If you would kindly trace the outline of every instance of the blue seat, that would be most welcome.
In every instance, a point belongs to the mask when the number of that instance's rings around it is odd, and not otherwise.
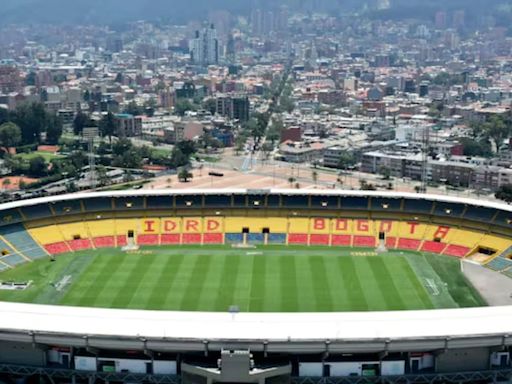
[[[241,233],[226,233],[225,236],[225,243],[238,244],[243,242],[243,234]]]
[[[506,259],[501,257],[497,257],[484,266],[488,268],[497,271],[502,271],[510,267],[512,267],[512,260]]]
[[[262,244],[264,241],[264,235],[261,233],[249,233],[247,236],[247,242],[251,244]]]
[[[17,266],[17,265],[25,263],[27,261],[23,257],[18,254],[11,254],[13,255],[8,255],[1,257],[1,260],[11,266]]]
[[[270,233],[267,240],[268,244],[286,244],[286,234],[284,233]]]
[[[32,259],[36,259],[48,256],[44,249],[40,247],[26,230],[22,224],[12,224],[4,227],[0,227],[0,235],[8,241],[16,250],[20,252],[24,255]]]

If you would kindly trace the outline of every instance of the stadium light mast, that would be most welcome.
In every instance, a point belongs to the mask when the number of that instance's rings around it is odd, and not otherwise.
[[[88,151],[89,173],[89,178],[90,188],[94,190],[96,187],[96,176],[94,146],[94,138],[99,135],[99,131],[97,127],[85,127],[83,131],[83,138],[87,141],[88,145]]]
[[[430,141],[430,128],[428,125],[423,129],[422,138],[422,158],[421,181],[421,188],[420,193],[427,193],[428,175],[428,160]]]

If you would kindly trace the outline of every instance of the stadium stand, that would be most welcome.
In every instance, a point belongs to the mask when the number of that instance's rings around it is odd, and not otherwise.
[[[499,272],[507,270],[512,267],[512,260],[500,257],[496,257],[484,265],[488,268]]]
[[[203,244],[221,244],[224,242],[223,235],[222,233],[206,233],[204,234],[203,235]]]
[[[0,235],[12,245],[17,251],[21,253],[25,256],[32,259],[36,259],[47,256],[47,252],[42,248],[39,245],[25,229],[25,227],[21,224],[11,224],[6,226],[0,227]]]
[[[181,243],[181,235],[179,234],[162,234],[160,237],[160,244],[165,245],[176,245]]]
[[[444,255],[452,256],[461,258],[466,256],[470,252],[470,248],[458,245],[455,245],[449,244],[445,249],[443,252]]]
[[[312,245],[329,245],[330,243],[330,235],[326,234],[311,234],[309,238],[309,244]]]
[[[20,209],[24,218],[30,220],[50,217],[53,216],[53,215],[48,204],[41,204],[39,205],[29,207],[31,208],[24,207]]]
[[[158,245],[159,243],[159,235],[157,234],[144,234],[142,235],[138,235],[137,238],[137,244],[142,245]]]
[[[286,244],[286,233],[269,233],[268,236],[267,240],[268,244]]]
[[[72,251],[78,251],[92,248],[93,246],[92,242],[88,239],[75,239],[67,242],[67,243]]]
[[[93,244],[95,248],[111,248],[115,247],[115,237],[113,236],[100,236],[102,237],[97,237],[93,238]]]
[[[68,244],[67,242],[58,242],[60,243],[55,243],[43,245],[48,253],[53,255],[65,253],[69,252],[72,250]]]
[[[246,239],[247,243],[252,244],[263,244],[264,242],[264,237],[263,233],[248,233]]]
[[[445,248],[446,248],[447,244],[439,242],[426,240],[427,241],[424,241],[421,247],[421,251],[426,252],[432,253],[441,254]]]
[[[1,260],[8,265],[13,267],[26,262],[27,260],[20,255],[18,254],[10,254],[12,255],[7,255],[2,257]]]

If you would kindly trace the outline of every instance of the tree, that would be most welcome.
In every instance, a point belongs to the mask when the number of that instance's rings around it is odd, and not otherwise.
[[[209,99],[204,100],[202,104],[202,108],[207,111],[208,111],[213,115],[215,115],[217,110],[217,103],[216,99],[212,98],[207,98]]]
[[[29,164],[29,174],[35,177],[41,177],[46,175],[47,173],[47,165],[44,158],[41,156],[37,156],[30,159]]]
[[[44,108],[44,105],[40,103],[26,103],[18,105],[14,112],[12,121],[19,126],[21,130],[22,142],[24,144],[28,144],[39,143],[42,132],[46,131],[48,120],[48,114]]]
[[[355,164],[355,160],[352,154],[348,152],[343,152],[340,156],[339,160],[338,161],[338,168],[341,169],[345,170],[349,167],[354,165]]]
[[[189,181],[189,179],[193,178],[193,174],[186,169],[183,169],[179,172],[178,177],[179,181],[181,182],[185,182],[185,183]]]
[[[315,185],[317,185],[318,179],[318,173],[317,171],[313,171],[312,174],[312,179]]]
[[[96,172],[99,184],[101,185],[99,186],[104,186],[108,184],[110,181],[109,177],[108,177],[106,168],[103,166],[99,166],[96,168]]]
[[[509,204],[512,203],[512,185],[510,184],[505,184],[507,185],[503,185],[496,191],[495,196],[497,199],[502,200]]]
[[[170,161],[171,163],[170,165],[175,168],[182,166],[188,165],[190,160],[190,157],[185,155],[181,150],[179,147],[175,146],[172,152]]]
[[[274,149],[274,148],[273,144],[269,142],[265,142],[262,146],[262,148],[261,148],[264,155],[265,160],[268,160],[270,156],[270,155]]]
[[[384,181],[385,180],[390,180],[391,176],[391,171],[388,167],[382,166],[380,170],[380,174],[382,175]]]
[[[290,187],[293,187],[293,183],[297,180],[293,177],[289,177],[288,180],[289,184],[290,182]]]
[[[74,181],[70,181],[70,182],[66,184],[66,191],[69,193],[73,193],[78,191],[78,187],[76,185]]]
[[[235,140],[235,155],[238,156],[244,149],[245,144],[246,142],[246,138],[242,135],[238,135]]]
[[[8,122],[0,125],[0,145],[4,148],[15,147],[21,143],[21,129],[15,124],[11,122]]]
[[[109,138],[109,142],[112,146],[112,136],[114,136],[116,132],[117,128],[117,126],[114,115],[110,112],[108,112],[108,114],[103,117],[99,125],[99,129],[102,136],[105,137],[105,136]]]
[[[193,103],[186,99],[182,99],[184,100],[179,100],[175,103],[174,110],[176,114],[180,116],[184,116],[187,111],[196,111],[197,109],[197,105],[193,104]]]
[[[463,147],[463,154],[466,156],[471,156],[492,157],[492,149],[489,141],[485,139],[481,140],[477,140],[470,138],[465,137],[459,139]]]
[[[58,144],[58,143],[63,131],[63,127],[61,119],[57,116],[55,115],[51,115],[48,120],[48,124],[46,132],[46,139],[47,143],[53,145]]]
[[[494,143],[497,151],[499,151],[505,139],[510,137],[511,130],[510,125],[506,123],[502,117],[498,116],[492,116],[488,122],[484,123],[484,131],[488,136]]]
[[[3,189],[8,189],[8,188],[11,184],[11,182],[10,178],[5,178],[2,182]]]
[[[195,153],[196,152],[196,148],[195,143],[191,140],[183,140],[179,142],[178,142],[177,146],[185,156],[189,157]]]
[[[373,184],[369,183],[365,180],[360,180],[360,188],[361,190],[370,191],[375,191],[376,189],[376,188]]]
[[[80,111],[81,112],[78,112],[73,121],[73,133],[76,135],[82,135],[83,130],[85,126],[86,126],[88,122],[88,118],[86,114],[85,114]]]
[[[154,116],[154,113],[158,106],[158,104],[157,100],[153,97],[152,97],[145,103],[144,108],[144,112],[146,115],[146,116],[150,117]]]

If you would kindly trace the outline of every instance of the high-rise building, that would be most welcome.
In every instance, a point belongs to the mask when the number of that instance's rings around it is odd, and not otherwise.
[[[21,77],[20,72],[17,67],[10,65],[0,65],[0,93],[5,93],[16,92],[20,91],[23,85]]]
[[[191,40],[189,46],[192,62],[197,65],[202,66],[215,65],[219,63],[219,44],[217,36],[217,32],[214,25],[212,23],[210,26],[196,32],[195,38]]]
[[[447,26],[447,13],[444,11],[438,11],[435,16],[435,25],[436,29],[445,29]]]
[[[453,15],[452,24],[453,28],[457,29],[466,27],[465,26],[465,11],[463,10],[458,10],[453,13]]]
[[[250,108],[250,102],[247,96],[243,95],[236,95],[232,96],[228,95],[219,95],[216,100],[217,104],[216,106],[217,114],[228,117],[234,120],[238,120],[242,122],[249,120]]]

